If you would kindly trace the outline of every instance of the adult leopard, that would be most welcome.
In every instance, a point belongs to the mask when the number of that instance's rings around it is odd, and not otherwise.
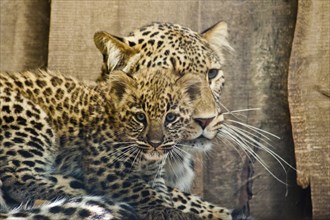
[[[6,214],[0,214],[0,218],[55,219],[80,219],[87,218],[118,219],[153,218],[163,215],[165,219],[173,216],[177,219],[232,219],[229,212],[226,208],[217,207],[194,196],[177,190],[165,185],[163,166],[168,158],[178,156],[182,141],[194,139],[199,130],[192,118],[194,110],[207,86],[206,82],[194,74],[181,74],[172,70],[154,69],[140,69],[137,74],[130,76],[121,71],[114,71],[107,82],[89,86],[72,78],[51,72],[41,71],[17,73],[0,73],[0,177],[5,194],[18,202],[37,199],[48,200],[64,198],[47,205],[26,210],[22,209],[14,210]],[[65,173],[58,169],[58,157],[76,155],[82,160],[79,177],[74,173]],[[88,197],[89,193],[105,196]],[[214,131],[219,129],[215,123]]]
[[[233,48],[229,44],[227,40],[228,34],[226,23],[220,22],[209,28],[200,34],[186,27],[177,24],[165,23],[154,23],[140,28],[132,32],[128,36],[120,37],[116,36],[103,31],[97,32],[94,36],[94,40],[97,47],[103,56],[103,62],[102,71],[99,81],[106,81],[113,70],[120,69],[128,73],[134,74],[140,69],[155,67],[160,67],[166,69],[173,69],[179,72],[183,75],[187,73],[193,73],[208,84],[208,88],[205,89],[201,100],[196,106],[193,117],[195,125],[199,127],[201,131],[199,136],[192,140],[182,142],[182,146],[185,151],[181,160],[169,158],[165,167],[165,179],[168,186],[179,188],[181,191],[190,192],[192,182],[194,177],[193,160],[191,153],[204,152],[211,148],[211,140],[215,137],[216,132],[209,132],[215,123],[223,123],[222,129],[218,131],[217,136],[231,145],[236,145],[262,164],[271,175],[278,179],[272,172],[267,169],[266,164],[254,151],[255,146],[256,147],[272,155],[282,166],[285,164],[291,168],[294,168],[265,145],[262,143],[267,143],[267,138],[263,139],[266,136],[278,138],[277,136],[262,130],[235,120],[227,120],[225,123],[221,111],[221,104],[220,100],[222,89],[224,85],[224,76],[223,67],[225,60],[225,52],[232,52]]]
[[[220,22],[200,34],[188,28],[177,24],[165,23],[154,23],[135,30],[126,37],[118,37],[103,31],[95,33],[94,40],[97,47],[103,55],[103,60],[102,73],[98,81],[106,81],[112,71],[120,69],[128,73],[136,73],[140,69],[154,67],[160,67],[166,69],[172,69],[183,75],[187,73],[193,73],[206,83],[209,86],[203,90],[202,98],[195,108],[193,117],[196,127],[199,127],[199,131],[193,140],[184,140],[182,146],[186,153],[183,155],[182,160],[173,160],[170,157],[166,165],[166,175],[165,177],[167,185],[178,188],[182,191],[189,192],[194,178],[193,162],[191,153],[198,152],[205,152],[211,148],[211,141],[215,136],[217,132],[213,130],[215,124],[223,122],[220,106],[220,97],[224,82],[224,76],[222,68],[224,63],[224,52],[233,50],[230,46],[227,40],[228,32],[226,22]]]

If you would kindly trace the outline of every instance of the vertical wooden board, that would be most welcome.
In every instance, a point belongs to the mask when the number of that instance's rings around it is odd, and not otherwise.
[[[288,84],[291,119],[295,144],[295,150],[298,171],[297,182],[303,187],[310,185],[311,189],[313,212],[313,219],[330,219],[330,174],[329,170],[330,158],[330,74],[330,41],[329,37],[330,31],[330,14],[329,16],[330,5],[330,1],[309,1],[299,1],[297,22],[290,63],[289,80]]]
[[[201,12],[201,20],[207,23],[213,23],[219,16],[228,22],[229,30],[229,40],[236,51],[229,59],[226,66],[226,83],[222,101],[230,110],[253,108],[262,108],[257,112],[249,112],[243,122],[269,131],[279,136],[280,140],[273,138],[273,150],[293,166],[295,165],[287,98],[287,79],[288,63],[293,36],[297,6],[297,1],[220,1],[216,3],[202,5]],[[297,219],[302,218],[301,209],[304,203],[303,191],[295,184],[295,171],[287,168],[288,193],[286,197],[286,186],[275,179],[258,162],[254,161],[254,173],[252,177],[252,187],[244,183],[244,177],[249,166],[244,166],[246,158],[243,154],[241,159],[238,153],[233,150],[229,150],[231,146],[222,144],[214,147],[217,151],[212,155],[214,159],[207,161],[207,170],[204,174],[205,180],[205,198],[221,204],[227,202],[222,197],[228,202],[228,196],[236,200],[230,202],[240,206],[247,203],[251,189],[253,196],[250,202],[251,215],[258,219]],[[270,170],[285,183],[286,179],[285,172],[274,158],[267,153],[256,150],[267,164]]]
[[[42,68],[47,66],[48,40],[50,4],[48,1],[32,0],[20,1],[22,0],[1,0],[0,3],[0,71],[20,71],[28,69]]]
[[[297,1],[275,1],[271,3],[267,2],[254,1],[251,20],[254,21],[250,29],[254,31],[251,36],[251,64],[248,71],[252,73],[251,82],[251,86],[256,89],[250,89],[249,102],[261,106],[262,110],[259,120],[259,127],[269,131],[280,137],[280,139],[273,139],[274,151],[293,166],[295,165],[290,119],[287,97],[287,76],[291,47],[296,19]],[[281,219],[303,219],[301,210],[303,204],[301,196],[301,189],[295,184],[295,171],[285,166],[284,171],[278,162],[272,156],[265,152],[259,150],[259,155],[265,160],[271,172],[283,182],[286,182],[289,186],[287,187],[270,175],[260,163],[255,163],[255,179],[253,182],[253,187],[254,197],[250,204],[252,214],[257,211],[259,219],[267,219],[275,217]]]

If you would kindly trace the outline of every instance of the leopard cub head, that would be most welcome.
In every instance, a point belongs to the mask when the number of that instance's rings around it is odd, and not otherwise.
[[[170,152],[174,149],[180,148],[180,142],[188,139],[194,129],[192,116],[196,105],[200,101],[203,80],[194,74],[187,74],[181,75],[173,70],[155,69],[144,69],[138,74],[130,76],[125,73],[120,71],[116,71],[111,74],[110,79],[106,84],[113,102],[116,116],[116,136],[122,144],[124,150],[143,157],[148,160],[161,160]]]

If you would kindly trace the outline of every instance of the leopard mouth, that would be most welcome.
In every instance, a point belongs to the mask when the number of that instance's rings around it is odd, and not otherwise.
[[[146,150],[144,150],[144,154],[146,158],[146,159],[151,160],[160,160],[164,159],[166,155],[167,155],[174,149],[173,145],[164,145],[157,148],[150,148]]]
[[[211,139],[207,138],[202,134],[197,138],[195,139],[198,140],[209,140]]]
[[[166,155],[168,155],[169,152],[173,150],[174,146],[174,144],[172,143],[168,143],[162,144],[156,147],[150,145],[150,144],[140,141],[136,143],[138,143],[138,147],[142,152],[145,158],[145,159],[150,160],[156,161],[164,159]]]

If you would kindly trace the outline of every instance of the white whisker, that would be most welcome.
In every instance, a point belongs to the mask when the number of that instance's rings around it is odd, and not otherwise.
[[[182,154],[186,152],[182,151],[183,150],[177,147],[175,145],[174,148],[172,151],[173,151],[173,155],[176,157],[177,161],[183,162],[184,155],[185,154]]]
[[[142,151],[138,148],[135,148],[134,152],[131,153],[136,153],[136,155],[133,160],[131,166],[130,170],[133,168],[134,164],[135,163],[137,158],[141,152]]]
[[[254,111],[258,111],[262,109],[260,108],[250,108],[246,109],[243,109],[231,111],[228,111],[221,114],[231,114],[239,112],[243,112]]]
[[[258,135],[262,136],[264,138],[268,140],[271,140],[268,136],[259,134],[257,133],[259,135],[254,134],[253,133],[248,131],[236,126],[228,124],[224,124],[224,125],[229,127],[234,130],[238,130],[254,137],[257,138],[266,143],[270,146],[273,147],[269,142],[265,140],[260,138]]]
[[[125,162],[132,158],[132,157],[135,153],[136,152],[140,149],[137,148],[132,148],[128,151],[126,151],[126,156],[125,154],[126,158],[124,161]]]
[[[224,145],[228,145],[227,144],[232,146],[234,150],[238,153],[238,156],[239,154],[242,160],[243,158],[240,153],[239,148],[237,148],[237,146],[231,142],[231,139],[222,133],[220,133],[216,136],[221,137],[220,140]],[[250,161],[252,161],[250,156],[244,149],[243,151],[246,156],[247,156]]]
[[[191,154],[186,151],[176,146],[178,146],[191,147],[188,145],[178,144],[178,142],[175,146],[174,144],[174,148],[179,150],[186,154],[190,155]]]
[[[243,126],[248,128],[252,130],[261,135],[262,134],[266,134],[270,136],[274,137],[278,139],[282,139],[276,135],[272,133],[259,128],[255,127],[251,125],[246,124],[238,121],[228,119],[225,121],[229,121],[235,123],[236,123]]]
[[[172,171],[172,173],[175,173],[176,170],[174,168],[172,164],[172,160],[175,160],[175,158],[173,154],[173,151],[170,151],[169,153],[168,160],[166,162]]]
[[[237,130],[238,133],[246,138],[251,141],[250,143],[255,147],[268,153],[282,165],[282,162],[286,164],[289,167],[294,170],[297,170],[287,162],[279,155],[270,149],[254,139],[248,135],[244,133],[244,130]],[[284,169],[283,165],[282,168]],[[258,139],[261,140],[263,139]],[[266,143],[268,143],[267,141]],[[271,144],[270,146],[272,146]]]
[[[130,142],[112,142],[112,144],[117,144],[115,145],[120,144],[131,144],[136,143],[136,141],[132,141]]]
[[[259,148],[264,150],[269,153],[269,152],[265,150],[265,148],[269,150],[270,151],[267,147],[263,146],[262,148],[258,145],[258,142],[251,137],[242,132],[240,133],[226,126],[225,125],[221,131],[222,133],[227,135],[230,139],[231,140],[244,150],[246,151],[256,160],[267,170],[269,174],[275,178],[277,180],[287,186],[287,183],[284,182],[280,179],[270,170],[268,166],[260,156],[255,152],[253,150],[251,147],[252,146]],[[271,155],[277,160],[283,169],[286,174],[287,174],[287,172],[284,167],[282,163],[279,159],[283,160],[285,160],[276,154],[269,154]],[[276,155],[278,156],[273,156]]]
[[[222,107],[227,111],[226,114],[228,112],[229,113],[234,117],[238,119],[240,119],[236,116],[240,116],[244,118],[247,118],[245,115],[234,113],[230,110],[221,102],[219,102]]]
[[[130,157],[126,155],[130,155],[136,148],[135,149],[136,144],[132,144],[132,145],[127,146],[126,145],[124,149],[120,148],[122,149],[117,149],[113,152],[112,152],[108,155],[115,155],[115,160],[112,162],[115,162],[123,160],[125,157],[125,161],[127,161]],[[122,151],[119,151],[120,150]]]
[[[229,133],[240,141],[240,143],[244,144],[245,148],[246,146],[248,150],[253,152],[253,154],[256,154],[251,147],[251,146],[256,147],[258,147],[258,142],[255,141],[255,140],[248,136],[245,136],[245,133],[241,134],[238,132],[228,127],[225,127],[227,132]]]

